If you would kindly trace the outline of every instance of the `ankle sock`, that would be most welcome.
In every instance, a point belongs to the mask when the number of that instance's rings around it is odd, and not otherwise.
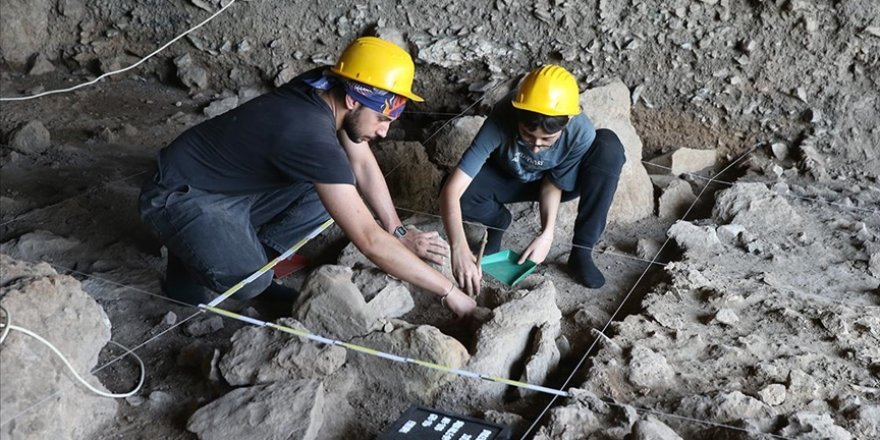
[[[488,255],[496,253],[500,251],[501,244],[503,236],[505,231],[491,228],[487,228],[487,237],[486,246],[484,252],[485,255]]]
[[[579,249],[575,248],[569,255],[568,264],[573,272],[575,277],[578,282],[589,288],[594,289],[602,287],[605,283],[605,278],[593,261],[590,250]]]

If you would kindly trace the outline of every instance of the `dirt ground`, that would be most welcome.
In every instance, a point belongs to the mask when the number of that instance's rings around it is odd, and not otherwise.
[[[216,21],[141,68],[78,91],[19,103],[3,102],[0,123],[2,135],[0,222],[2,252],[27,261],[45,261],[82,281],[83,289],[98,301],[112,321],[112,340],[137,349],[148,368],[143,390],[120,404],[116,418],[94,438],[198,438],[185,427],[194,411],[234,389],[216,375],[216,359],[231,348],[230,337],[245,324],[224,318],[222,328],[195,337],[182,329],[209,317],[197,309],[168,302],[158,286],[165,266],[162,250],[138,220],[136,202],[140,184],[150,175],[156,153],[183,130],[205,119],[204,107],[224,97],[253,95],[285,75],[328,60],[360,32],[402,30],[419,61],[416,90],[422,90],[430,103],[407,110],[390,139],[422,141],[432,133],[431,124],[446,120],[541,60],[569,65],[586,88],[619,76],[633,92],[633,122],[645,145],[644,159],[681,147],[718,150],[717,171],[756,145],[756,151],[710,186],[686,221],[712,229],[720,245],[687,245],[688,237],[704,238],[697,228],[675,236],[656,260],[638,254],[639,241],[665,242],[676,219],[652,216],[630,224],[611,224],[595,254],[609,284],[592,291],[576,285],[563,267],[570,246],[558,239],[547,261],[521,288],[552,279],[569,349],[545,386],[560,387],[611,317],[614,321],[569,385],[623,405],[698,419],[692,422],[655,415],[684,438],[880,438],[880,212],[880,30],[880,6],[871,1],[788,1],[770,2],[676,1],[662,7],[642,2],[434,3],[414,8],[377,1],[362,4],[296,1],[277,12],[271,3],[241,2]],[[29,76],[33,58],[17,62],[7,44],[0,74],[0,96],[67,87],[117,64],[132,61],[219,7],[214,1],[67,3],[46,12],[46,33],[38,49],[56,66],[53,72]],[[434,402],[411,402],[392,390],[362,388],[356,369],[344,368],[327,379],[324,423],[317,439],[373,438],[413,403],[436,405],[453,412],[512,422],[520,436],[550,401],[540,394],[477,407],[466,395],[446,395]],[[620,420],[587,399],[562,399],[540,420],[538,438],[625,438],[638,418]],[[402,320],[431,325],[469,345],[474,337],[434,300],[416,294],[415,307]],[[25,154],[10,147],[12,134],[25,122],[40,120],[51,134],[51,147],[38,153]],[[734,183],[760,182],[777,197],[760,192],[721,215],[715,200]],[[303,251],[316,263],[332,263],[346,242],[334,227]],[[106,387],[119,392],[135,385],[137,370],[131,362],[118,362],[96,374]],[[185,87],[172,59],[188,53],[209,72],[210,86]],[[534,217],[519,218],[505,239],[505,248],[524,248],[536,226]],[[734,405],[741,417],[727,417],[716,400],[735,391],[761,402],[761,411]],[[640,380],[637,355],[649,349],[675,374],[654,371]],[[284,316],[287,312],[258,301],[237,306],[266,320]],[[771,383],[787,387],[786,403],[773,404],[764,392]],[[795,421],[805,411],[830,416],[831,426]],[[723,225],[743,224],[747,233],[725,242]],[[504,296],[506,287],[488,280],[484,298]],[[762,432],[766,435],[714,427],[699,420]],[[308,273],[300,272],[285,282],[300,288]],[[112,359],[119,350],[107,346],[100,361]],[[690,178],[696,193],[705,181]],[[466,113],[485,114],[485,104]],[[13,2],[2,0],[5,14]],[[388,363],[390,377],[398,366]]]

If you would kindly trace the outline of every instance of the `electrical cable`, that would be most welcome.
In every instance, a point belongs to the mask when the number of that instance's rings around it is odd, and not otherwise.
[[[0,102],[25,101],[49,95],[70,92],[96,83],[105,78],[116,74],[123,73],[138,66],[150,58],[154,56],[185,36],[201,27],[212,20],[236,2],[236,0],[231,0],[229,3],[198,24],[174,38],[135,63],[124,68],[109,72],[103,74],[93,80],[68,88],[45,91],[34,95],[18,97],[4,97],[0,98]]]
[[[120,347],[137,360],[140,366],[140,377],[137,386],[129,392],[121,393],[108,393],[98,389],[89,383],[77,373],[76,369],[72,366],[63,353],[50,342],[39,335],[25,328],[11,324],[11,313],[1,305],[0,308],[6,317],[5,323],[0,323],[0,327],[4,328],[0,341],[1,346],[11,330],[23,333],[35,339],[50,348],[61,360],[78,381],[94,393],[102,397],[119,398],[124,398],[129,397],[137,393],[143,385],[145,378],[145,367],[143,362],[139,356],[126,347],[111,340],[109,342]]]

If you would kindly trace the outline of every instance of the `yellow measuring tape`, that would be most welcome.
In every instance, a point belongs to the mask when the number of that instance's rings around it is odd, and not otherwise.
[[[328,219],[307,236],[298,242],[292,247],[235,285],[207,304],[200,304],[198,308],[254,325],[262,327],[269,327],[279,331],[303,337],[323,344],[340,346],[350,350],[406,364],[412,364],[465,377],[485,380],[563,397],[570,397],[570,393],[559,390],[500,377],[483,374],[446,366],[431,362],[391,354],[367,347],[331,339],[293,328],[256,319],[217,307],[222,302],[234,294],[243,287],[257,279],[270,270],[281,261],[292,255],[313,238],[321,233],[334,223],[334,219]]]
[[[252,318],[227,310],[208,305],[199,305],[200,308],[217,314],[262,327],[269,327],[287,333],[306,338],[310,340],[324,344],[340,346],[350,350],[402,363],[418,365],[440,371],[465,377],[485,380],[563,397],[570,397],[570,393],[555,389],[485,374],[473,372],[426,361],[405,357],[354,344],[331,339],[293,328]]]

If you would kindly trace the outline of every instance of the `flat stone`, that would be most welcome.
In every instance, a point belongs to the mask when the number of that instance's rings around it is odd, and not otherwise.
[[[649,166],[651,174],[667,174],[678,175],[697,172],[715,165],[717,152],[713,149],[703,149],[680,148],[649,160],[649,162],[660,166],[661,167]]]
[[[682,248],[689,252],[697,254],[703,254],[716,251],[722,246],[714,227],[710,226],[698,226],[686,221],[678,221],[669,228],[667,235],[671,238]]]
[[[234,386],[251,385],[303,378],[318,379],[334,373],[345,363],[347,353],[344,348],[333,345],[320,345],[305,338],[268,327],[242,327],[232,336],[232,348],[222,358],[219,365],[220,371],[227,382]],[[309,332],[298,322],[290,318],[282,318],[277,324]]]
[[[631,440],[682,440],[682,438],[673,430],[668,426],[653,417],[648,417],[647,419],[639,420],[633,425],[631,435]]]
[[[222,329],[224,326],[222,317],[217,315],[204,316],[200,319],[198,318],[185,325],[183,329],[184,333],[193,337],[199,337],[213,333]]]
[[[658,206],[658,216],[661,218],[683,218],[684,215],[697,199],[690,185],[687,181],[680,179],[675,179],[666,186],[659,199]]]
[[[732,310],[728,308],[721,308],[715,313],[714,319],[716,322],[730,326],[732,326],[740,320],[736,313]]]
[[[629,88],[621,80],[616,80],[605,86],[587,90],[580,95],[580,104],[585,114],[590,118],[597,129],[606,128],[615,132],[625,148],[626,162],[622,169],[616,193],[608,217],[608,222],[631,222],[652,215],[654,210],[653,195],[653,188],[647,172],[641,161],[643,144],[631,121],[631,98]],[[576,211],[576,205],[569,208]],[[563,206],[576,204],[570,203]]]
[[[448,171],[456,167],[460,159],[471,143],[486,119],[484,116],[464,116],[454,120],[446,125],[441,131],[427,142],[425,146],[428,154],[432,161]],[[432,134],[447,122],[438,122],[439,125],[433,126],[429,130]]]
[[[777,406],[781,404],[785,401],[787,393],[785,385],[779,384],[771,384],[759,390],[758,395],[762,401],[772,406]]]
[[[790,438],[820,438],[826,440],[853,440],[853,435],[841,427],[836,425],[833,419],[827,413],[818,413],[807,411],[800,411],[788,417],[786,426],[781,429],[777,434]]]
[[[637,345],[632,348],[630,355],[628,378],[630,382],[639,387],[652,389],[663,388],[671,384],[674,377],[674,372],[671,366],[667,362],[664,356],[646,347]]]
[[[462,368],[470,358],[467,349],[456,339],[444,334],[435,327],[410,325],[396,320],[397,327],[389,333],[374,332],[362,337],[352,338],[352,343],[400,356],[429,361],[453,368]],[[455,376],[438,370],[408,366],[360,354],[354,354],[348,358],[348,364],[358,371],[361,379],[370,389],[377,388],[391,392],[402,398],[415,399],[427,401],[446,385],[455,380]]]
[[[207,117],[212,118],[218,116],[231,110],[238,106],[239,100],[237,96],[233,96],[213,101],[203,109],[203,112]]]
[[[40,121],[34,120],[25,124],[14,131],[10,138],[9,144],[12,149],[24,154],[39,154],[47,150],[51,145],[51,137],[49,132]]]
[[[314,440],[323,425],[324,419],[324,388],[322,382],[311,380],[293,380],[236,389],[196,411],[190,418],[187,424],[187,430],[197,434],[200,440],[207,440],[237,438],[255,438],[271,440],[285,440],[289,439]]]

